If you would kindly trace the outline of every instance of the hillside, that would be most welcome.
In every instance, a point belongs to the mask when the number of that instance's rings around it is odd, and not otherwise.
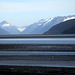
[[[75,34],[75,26],[73,27],[68,29],[63,32],[63,34]]]
[[[0,35],[8,35],[10,33],[5,30],[1,28],[0,29]]]
[[[75,27],[74,26],[75,26],[75,19],[70,20],[60,23],[54,26],[48,30],[47,32],[44,33],[44,34],[49,35],[49,34],[67,34],[68,33],[68,34],[72,34],[73,33],[73,34],[75,34],[75,32],[73,32],[75,30]],[[73,27],[74,27],[74,28]],[[73,30],[72,30],[73,29]],[[71,33],[72,32],[72,33]]]

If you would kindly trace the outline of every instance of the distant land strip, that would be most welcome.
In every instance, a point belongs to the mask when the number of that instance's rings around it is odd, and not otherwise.
[[[0,35],[0,38],[75,38],[75,34],[67,34],[55,35],[41,35],[35,34],[37,35],[32,34],[28,35],[30,34],[16,34],[14,35]]]

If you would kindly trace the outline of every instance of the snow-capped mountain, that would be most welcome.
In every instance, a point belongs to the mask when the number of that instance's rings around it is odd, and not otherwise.
[[[9,35],[10,33],[0,27],[0,35]]]
[[[71,15],[73,16],[59,16],[52,18],[47,19],[47,18],[39,20],[39,21],[32,24],[28,26],[18,27],[15,26],[10,24],[11,23],[9,23],[5,21],[1,22],[0,24],[0,28],[4,29],[5,30],[11,34],[42,34],[49,30],[50,29],[54,26],[62,22],[69,21],[67,20],[75,19],[75,15]]]
[[[40,29],[44,24],[45,23],[49,20],[47,19],[43,19],[39,20],[39,21],[28,26],[22,33],[23,34],[34,34],[33,30],[34,32],[35,30],[35,29],[39,27]]]
[[[22,33],[23,34],[42,34],[47,31],[52,27],[55,25],[68,20],[73,19],[75,18],[75,15],[71,16],[58,16],[53,18],[47,19],[42,19],[39,21],[35,23],[28,26]]]
[[[53,34],[51,35],[55,34],[53,35],[62,34],[75,34],[75,19],[71,19],[60,23],[56,25],[51,28],[46,32],[43,34],[49,35]]]
[[[4,21],[0,23],[0,27],[3,29],[4,29],[10,33],[11,34],[20,34],[20,32],[17,28],[16,26],[12,25],[9,23],[5,21]]]

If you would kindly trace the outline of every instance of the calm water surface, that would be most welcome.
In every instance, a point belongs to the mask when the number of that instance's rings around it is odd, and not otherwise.
[[[0,44],[75,44],[75,38],[24,38],[26,39],[22,38],[21,39],[19,38],[17,39],[0,39]]]

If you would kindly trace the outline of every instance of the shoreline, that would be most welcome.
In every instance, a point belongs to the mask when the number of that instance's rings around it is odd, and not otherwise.
[[[37,35],[33,34],[13,34],[15,35],[11,34],[13,35],[0,35],[0,39],[3,38],[75,38],[75,34],[61,34],[57,35],[59,34],[55,35],[47,35],[35,34]]]
[[[5,65],[0,65],[0,73],[8,73],[8,75],[11,75],[9,74],[13,75],[14,73],[14,75],[19,74],[19,73],[23,75],[24,74],[31,74],[29,75],[34,74],[38,74],[39,75],[39,74],[44,75],[48,74],[46,75],[50,74],[54,75],[52,74],[57,75],[66,74],[67,75],[71,74],[75,74],[75,68],[61,67],[47,67],[33,66],[9,66],[7,65],[3,66]],[[3,74],[1,75],[6,75],[4,74]]]

